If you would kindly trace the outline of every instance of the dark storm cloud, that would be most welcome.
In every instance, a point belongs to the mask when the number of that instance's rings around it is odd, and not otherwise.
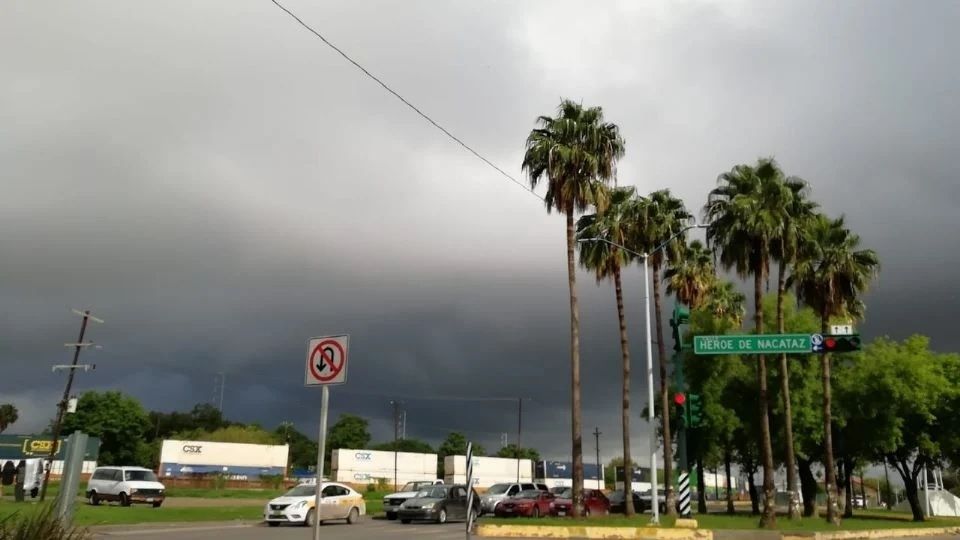
[[[436,440],[452,429],[464,430],[490,447],[516,428],[515,403],[419,400],[417,396],[526,397],[524,440],[559,458],[568,452],[569,340],[562,220],[438,133],[267,2],[167,2],[150,6],[104,1],[49,10],[34,2],[16,3],[0,21],[0,184],[0,399],[20,405],[23,430],[40,428],[50,416],[63,379],[48,368],[69,358],[61,343],[75,339],[77,321],[68,308],[89,306],[108,321],[90,332],[105,347],[84,357],[99,370],[78,377],[80,389],[123,388],[154,409],[184,408],[211,398],[215,373],[227,372],[225,408],[229,416],[270,426],[289,419],[311,434],[316,428],[318,393],[302,388],[301,364],[308,336],[349,331],[354,359],[349,386],[333,391],[332,410],[369,416],[377,440],[392,437],[390,397],[405,396],[409,435]],[[928,333],[937,349],[956,350],[960,345],[951,325],[960,315],[952,276],[960,258],[951,246],[960,191],[953,151],[960,114],[952,102],[960,83],[949,56],[960,44],[949,26],[959,9],[951,2],[796,3],[582,4],[480,4],[347,2],[318,4],[291,1],[289,6],[396,88],[519,179],[523,140],[537,115],[551,112],[562,95],[604,106],[609,119],[621,125],[629,147],[619,180],[646,191],[669,186],[697,213],[719,172],[762,155],[775,155],[788,172],[806,178],[826,212],[847,214],[849,224],[882,256],[884,270],[870,295],[865,334]],[[616,453],[619,357],[612,289],[581,273],[585,431],[600,426],[604,457]],[[627,272],[627,303],[634,361],[635,450],[645,454],[642,285],[638,269]]]

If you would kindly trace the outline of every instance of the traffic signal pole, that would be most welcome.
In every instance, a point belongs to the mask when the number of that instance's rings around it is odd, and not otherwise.
[[[680,492],[678,500],[681,517],[690,517],[690,471],[687,452],[687,427],[690,422],[690,409],[691,403],[687,403],[686,384],[684,374],[684,347],[682,337],[681,325],[689,324],[689,310],[684,306],[677,304],[674,309],[670,322],[674,340],[674,348],[673,363],[674,367],[673,380],[675,387],[675,403],[679,406],[680,412],[678,416],[678,436],[679,486]]]

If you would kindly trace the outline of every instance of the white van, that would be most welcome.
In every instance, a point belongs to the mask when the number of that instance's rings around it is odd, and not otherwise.
[[[117,501],[123,506],[129,506],[134,503],[144,503],[151,504],[155,508],[160,507],[165,497],[165,486],[159,482],[153,471],[142,467],[107,466],[96,468],[87,484],[86,495],[91,505],[98,505],[103,501]]]

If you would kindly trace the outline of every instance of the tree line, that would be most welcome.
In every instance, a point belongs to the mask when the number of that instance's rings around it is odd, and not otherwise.
[[[632,466],[629,434],[631,361],[621,271],[635,261],[651,269],[659,378],[657,413],[663,450],[668,512],[675,514],[673,428],[670,403],[670,359],[666,353],[662,318],[663,290],[693,310],[693,333],[716,334],[743,332],[747,298],[720,271],[753,282],[752,333],[784,333],[792,325],[808,333],[826,332],[833,321],[857,322],[865,315],[864,294],[879,271],[879,259],[847,226],[843,217],[827,217],[812,198],[806,180],[786,174],[773,158],[763,158],[721,172],[701,211],[707,240],[688,242],[687,231],[695,226],[694,214],[666,188],[642,196],[632,187],[616,187],[616,169],[627,148],[618,126],[606,120],[602,109],[563,100],[554,116],[540,116],[526,139],[522,167],[533,190],[544,183],[546,209],[564,214],[570,315],[570,362],[574,516],[582,508],[583,466],[580,379],[580,319],[576,281],[577,263],[594,273],[597,281],[612,280],[618,319],[622,367],[621,410],[624,461],[628,478]],[[949,424],[949,409],[922,403],[954,403],[957,377],[952,356],[930,353],[926,338],[914,337],[900,344],[881,338],[856,355],[805,357],[770,355],[686,359],[684,370],[692,390],[705,394],[709,414],[696,455],[710,463],[735,460],[749,474],[762,471],[761,494],[752,489],[761,527],[776,527],[774,471],[778,461],[787,469],[790,519],[801,518],[798,483],[803,485],[806,515],[813,514],[812,464],[822,464],[825,486],[845,486],[848,500],[851,472],[860,462],[885,462],[902,474],[915,518],[922,519],[914,485],[922,466],[947,461],[956,456]],[[924,395],[885,387],[882,394],[864,392],[882,382],[912,380],[924,372]],[[883,416],[888,428],[859,436],[856,419],[863,418],[866,426]],[[835,489],[827,489],[826,519],[840,523]],[[777,293],[764,301],[774,270]],[[857,404],[860,398],[871,400],[872,405]],[[914,365],[919,372],[902,372]]]

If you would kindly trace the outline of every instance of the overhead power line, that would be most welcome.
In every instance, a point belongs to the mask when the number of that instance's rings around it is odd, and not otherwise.
[[[452,140],[489,166],[511,181],[542,201],[545,200],[531,188],[508,173],[460,139],[428,115],[351,57],[291,11],[276,0],[271,0],[275,5],[285,12],[302,26],[358,69],[365,75],[377,83],[383,88]]]

